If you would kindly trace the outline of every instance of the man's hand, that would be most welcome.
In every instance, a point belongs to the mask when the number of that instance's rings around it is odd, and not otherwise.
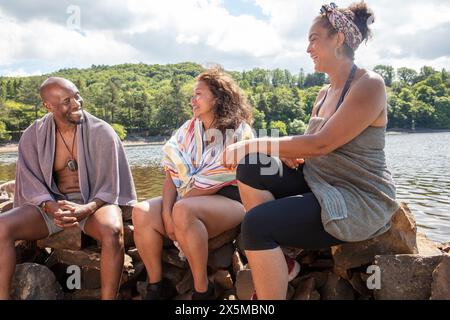
[[[77,204],[66,200],[57,201],[61,211],[55,213],[54,221],[56,225],[64,228],[74,226],[78,224],[78,222],[82,220],[90,215],[96,211],[91,208],[90,204]]]
[[[281,161],[287,166],[292,169],[297,169],[299,166],[304,164],[304,159],[300,158],[280,158]]]
[[[71,216],[71,212],[67,210],[63,210],[58,202],[52,201],[45,201],[44,211],[49,217],[53,219],[54,223],[59,227],[64,228],[73,226],[77,225],[77,219]]]

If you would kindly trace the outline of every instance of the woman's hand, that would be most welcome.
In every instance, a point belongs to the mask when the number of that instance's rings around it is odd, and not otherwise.
[[[247,142],[250,140],[244,140],[230,145],[226,147],[222,154],[221,158],[222,160],[222,166],[232,169],[236,168],[240,161],[246,156],[247,152]]]
[[[164,213],[162,214],[164,227],[167,235],[172,241],[176,241],[175,233],[174,228],[173,220],[169,213]]]
[[[303,165],[305,161],[304,160],[303,158],[280,158],[281,161],[287,166],[292,169],[296,169],[301,165]]]

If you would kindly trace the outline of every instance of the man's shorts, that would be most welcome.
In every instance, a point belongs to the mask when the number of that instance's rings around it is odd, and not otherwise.
[[[49,232],[48,237],[49,237],[65,229],[57,226],[56,226],[52,218],[47,214],[38,206],[36,206],[41,214],[47,226],[47,228]],[[79,204],[83,204],[83,201],[81,193],[69,193],[67,194],[66,195],[66,200]],[[79,221],[79,228],[84,232],[85,223],[89,217],[89,216]]]

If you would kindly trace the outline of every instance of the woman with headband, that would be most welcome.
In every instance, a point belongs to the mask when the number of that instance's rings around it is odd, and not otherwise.
[[[228,147],[222,157],[224,164],[232,167],[237,165],[237,178],[242,201],[247,212],[242,225],[243,243],[252,273],[257,299],[286,299],[289,265],[285,260],[280,246],[296,247],[306,249],[320,249],[347,242],[362,241],[382,234],[389,229],[392,215],[399,207],[395,199],[395,187],[390,173],[386,166],[384,149],[387,120],[387,102],[385,85],[382,77],[370,71],[359,68],[354,64],[354,54],[361,43],[370,37],[369,24],[373,22],[373,15],[365,3],[361,2],[344,9],[337,8],[336,4],[324,5],[310,27],[307,52],[313,60],[316,72],[326,72],[331,82],[319,92],[305,135],[276,138],[261,138],[238,142]],[[267,174],[268,170],[278,165],[278,174]]]

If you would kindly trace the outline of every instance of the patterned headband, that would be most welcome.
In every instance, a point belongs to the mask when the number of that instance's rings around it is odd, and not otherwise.
[[[337,5],[334,3],[330,3],[330,5],[323,5],[320,11],[321,14],[325,14],[332,25],[337,31],[342,32],[345,36],[345,41],[349,47],[350,47],[355,51],[363,40],[363,36],[354,22],[346,15],[337,9]]]

